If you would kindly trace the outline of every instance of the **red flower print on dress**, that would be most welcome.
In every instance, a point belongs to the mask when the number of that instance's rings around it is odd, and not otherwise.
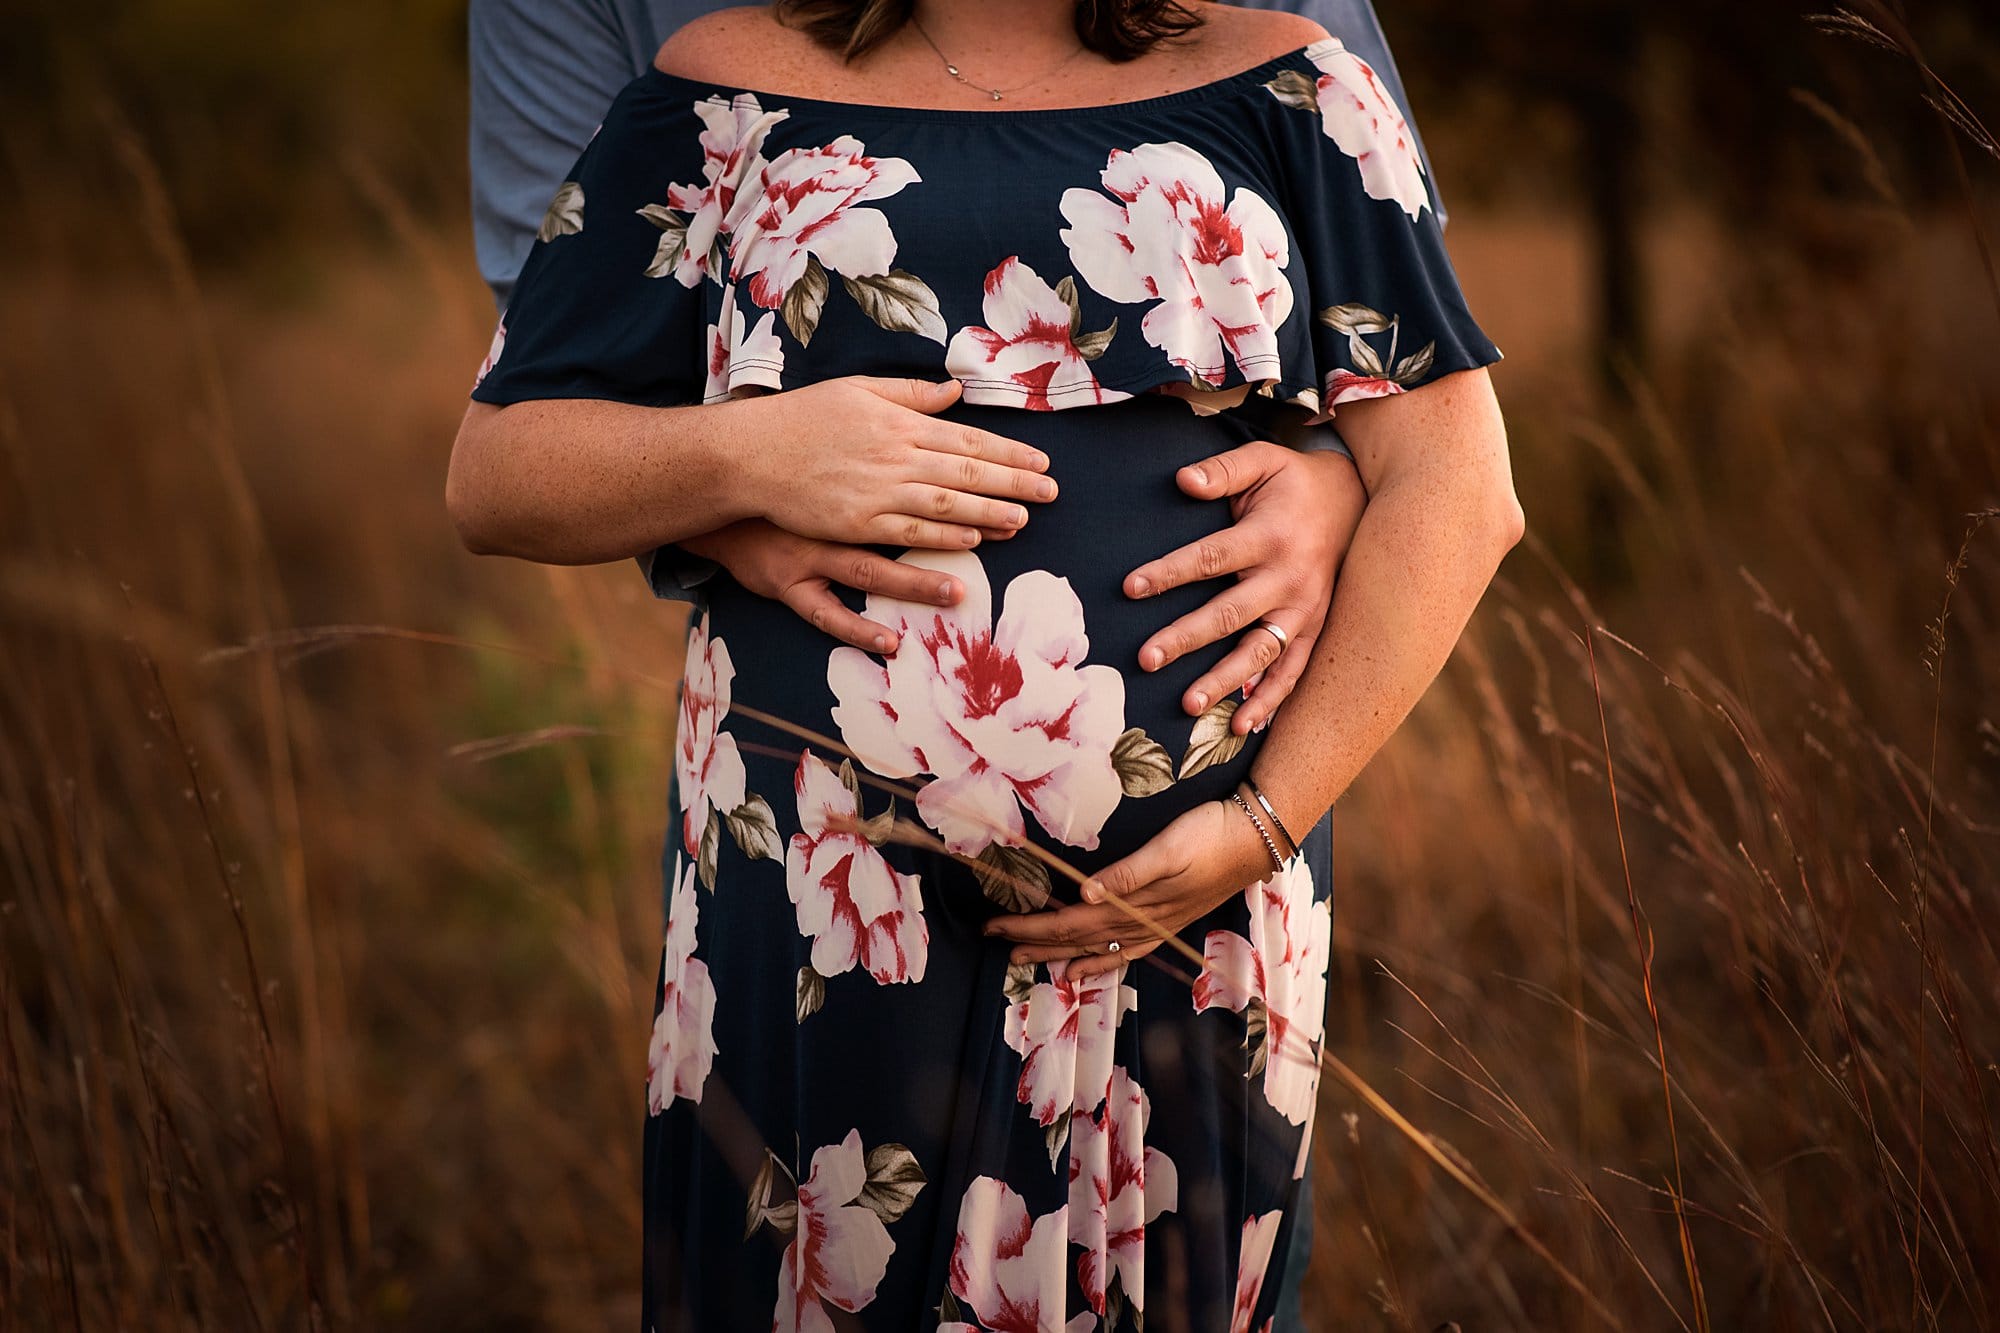
[[[1377,398],[1406,392],[1404,387],[1392,380],[1379,376],[1365,376],[1343,369],[1336,369],[1328,374],[1325,387],[1325,402],[1329,405],[1350,401]]]
[[[1066,278],[1054,289],[1016,256],[1010,256],[986,275],[982,311],[988,327],[968,326],[955,333],[946,351],[946,373],[964,382],[964,402],[1050,411],[1059,406],[1099,404],[1130,398],[1129,393],[1100,386],[1089,364],[1108,347],[1115,326],[1095,334],[1083,333],[1073,280]]]
[[[497,326],[490,343],[489,349],[476,374],[473,386],[475,390],[497,364],[503,352],[506,338],[506,326],[503,319]]]
[[[1143,1309],[1145,1282],[1144,1246],[1146,1225],[1178,1204],[1178,1175],[1168,1156],[1144,1142],[1151,1111],[1146,1093],[1122,1066],[1114,1070],[1101,1110],[1075,1113],[1071,1135],[1069,1211],[1072,1241],[1085,1247],[1077,1266],[1079,1282],[1093,1310],[1102,1315],[1120,1298],[1135,1309]],[[1114,1328],[1120,1321],[1114,1312],[1108,1322]]]
[[[1087,1311],[1065,1321],[1068,1235],[1067,1206],[1031,1220],[1021,1197],[1007,1183],[982,1175],[973,1180],[963,1197],[949,1272],[949,1291],[938,1333],[1091,1333],[1098,1323],[1095,1315]],[[964,1322],[959,1302],[970,1308],[978,1323]]]
[[[927,965],[929,932],[922,910],[919,876],[894,870],[861,820],[858,783],[851,783],[851,765],[838,772],[807,749],[794,774],[800,832],[791,836],[786,859],[786,882],[802,934],[813,939],[811,966],[822,978],[837,975],[859,965],[880,984],[922,981]],[[883,811],[880,836],[886,838],[889,810]]]
[[[808,1179],[797,1187],[795,1229],[782,1257],[773,1333],[834,1333],[835,1326],[824,1307],[829,1305],[852,1314],[871,1303],[895,1247],[877,1210],[861,1199],[871,1179],[858,1131],[850,1131],[843,1142],[816,1150]]]
[[[1222,930],[1208,932],[1204,950],[1205,964],[1193,987],[1193,1006],[1199,1011],[1218,1006],[1249,1014],[1255,1043],[1251,1073],[1261,1068],[1266,1099],[1289,1123],[1305,1126],[1308,1138],[1319,1080],[1319,1045],[1323,1032],[1331,936],[1331,903],[1315,900],[1311,871],[1302,854],[1293,856],[1281,870],[1244,890],[1249,910],[1249,937]]]
[[[676,779],[683,812],[683,849],[691,856],[698,854],[703,833],[714,812],[732,810],[746,801],[746,771],[734,737],[720,728],[728,712],[735,669],[725,642],[709,633],[710,617],[705,613],[691,631],[686,654],[686,671],[680,702],[676,754]]]
[[[726,101],[718,95],[693,102],[693,110],[706,126],[699,139],[704,155],[702,182],[668,186],[668,205],[687,214],[682,237],[669,271],[686,287],[697,287],[706,277],[722,284],[726,279],[722,241],[733,225],[744,182],[755,177],[765,163],[760,150],[772,127],[789,116],[788,110],[764,111],[753,93],[741,93]]]
[[[1141,321],[1146,339],[1204,388],[1220,387],[1232,361],[1247,380],[1278,378],[1281,361],[1275,333],[1292,312],[1294,293],[1283,272],[1289,261],[1289,240],[1282,219],[1262,197],[1242,186],[1228,196],[1220,175],[1204,155],[1180,143],[1152,143],[1112,151],[1100,180],[1113,197],[1076,187],[1064,192],[1059,207],[1071,225],[1060,233],[1083,280],[1104,297],[1123,303],[1157,302]]]
[[[965,589],[960,603],[942,608],[869,594],[863,614],[900,634],[897,651],[880,661],[851,646],[835,649],[828,661],[828,682],[839,703],[831,712],[845,743],[868,768],[889,779],[934,774],[916,798],[918,812],[955,852],[973,857],[994,843],[1016,847],[1025,841],[1024,805],[1052,838],[1090,850],[1124,790],[1112,753],[1124,728],[1124,681],[1116,667],[1081,664],[1088,651],[1082,605],[1068,580],[1042,570],[1025,571],[1008,583],[1004,608],[995,621],[989,577],[975,553],[920,550],[905,552],[900,561],[953,576]]]
[[[1303,53],[1321,71],[1314,92],[1323,134],[1357,162],[1364,188],[1371,199],[1395,201],[1413,221],[1430,202],[1422,164],[1408,123],[1372,68],[1358,56],[1347,50],[1338,38],[1328,37],[1306,47]]]
[[[755,385],[774,390],[782,389],[783,348],[774,330],[775,314],[766,311],[752,328],[736,303],[734,285],[729,285],[721,296],[720,323],[707,326],[708,359],[703,401],[714,402],[731,397],[738,385]]]
[[[864,202],[890,197],[921,178],[904,158],[871,158],[853,136],[843,135],[823,147],[789,149],[763,165],[736,228],[731,250],[735,279],[749,282],[750,297],[760,306],[775,310],[805,273],[809,257],[831,271],[856,277],[887,272],[898,248],[886,217],[878,210],[859,206]]]
[[[677,1096],[698,1103],[717,1048],[712,1032],[716,995],[706,963],[694,957],[698,906],[694,883],[695,869],[691,863],[678,875],[669,906],[663,958],[664,998],[653,1028],[648,1057],[648,1099],[650,1114],[659,1115]]]
[[[1252,1321],[1267,1273],[1282,1215],[1281,1209],[1248,1218],[1243,1226],[1239,1255],[1239,1270],[1229,1333],[1251,1333]],[[1266,1319],[1262,1333],[1270,1333],[1275,1319]]]
[[[1017,997],[1005,1014],[1003,1036],[1008,1046],[1022,1056],[1023,1063],[1016,1090],[1017,1100],[1027,1108],[1035,1121],[1050,1131],[1051,1159],[1062,1143],[1073,1114],[1093,1112],[1104,1099],[1113,1079],[1114,1035],[1125,1013],[1137,1009],[1137,990],[1124,983],[1125,967],[1073,981],[1068,976],[1068,959],[1045,964],[1048,980],[1023,986],[1018,979],[1034,975],[1032,965],[1010,971],[1010,994]]]
[[[1427,377],[1435,364],[1435,341],[1398,359],[1401,330],[1400,317],[1388,315],[1360,303],[1345,303],[1320,310],[1316,320],[1346,337],[1348,357],[1355,368],[1336,367],[1327,373],[1324,400],[1328,416],[1338,403],[1398,394]],[[1387,334],[1385,351],[1369,340]]]

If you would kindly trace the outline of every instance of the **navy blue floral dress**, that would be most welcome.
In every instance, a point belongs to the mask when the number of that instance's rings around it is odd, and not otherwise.
[[[1340,402],[1397,393],[1500,357],[1465,308],[1405,123],[1366,65],[1331,37],[1194,90],[1101,108],[980,112],[864,106],[720,86],[652,70],[624,89],[552,204],[473,397],[485,403],[593,397],[662,406],[709,402],[850,375],[957,377],[966,387],[948,417],[1037,444],[1062,489],[1014,538],[965,551],[887,551],[961,579],[967,596],[948,610],[869,597],[867,614],[903,630],[889,657],[846,647],[719,574],[687,647],[666,858],[666,929],[646,1078],[645,1327],[720,1330],[1250,1331],[1267,1327],[1313,1127],[1331,937],[1330,871],[1324,839],[1183,932],[1201,968],[1168,951],[1083,982],[1058,965],[1015,967],[981,922],[1074,896],[1034,848],[1087,872],[1131,852],[1180,812],[1232,789],[1263,739],[1229,732],[1236,695],[1190,720],[1178,699],[1226,643],[1149,674],[1131,665],[1147,635],[1218,591],[1212,582],[1133,602],[1120,589],[1126,570],[1231,522],[1227,503],[1189,500],[1172,480],[1182,465],[1267,434],[1274,415],[1324,420]]]

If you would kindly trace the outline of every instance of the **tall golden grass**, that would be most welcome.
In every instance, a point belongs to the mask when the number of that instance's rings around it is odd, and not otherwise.
[[[196,268],[139,134],[112,126],[98,215],[129,252],[110,267],[46,223],[0,286],[0,809],[0,995],[0,1325],[25,1328],[606,1328],[636,1319],[639,1107],[660,908],[657,874],[683,620],[623,568],[579,572],[473,560],[457,551],[440,507],[445,449],[488,323],[459,230],[410,215],[351,163],[383,226],[306,240],[284,278]],[[1740,254],[1728,229],[1676,210],[1648,238],[1662,352],[1611,406],[1588,383],[1569,217],[1457,215],[1452,242],[1475,307],[1509,356],[1498,372],[1530,527],[1440,683],[1336,811],[1336,990],[1317,1146],[1318,1236],[1306,1302],[1313,1327],[1369,1329],[1979,1329],[2000,1326],[2000,876],[2000,523],[2000,310],[1969,209],[1919,215],[1882,201],[1828,207],[1812,251]]]

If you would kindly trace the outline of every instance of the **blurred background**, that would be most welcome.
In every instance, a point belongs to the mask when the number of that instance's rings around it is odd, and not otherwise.
[[[1441,680],[1336,810],[1336,965],[1316,1168],[1318,1237],[1306,1300],[1314,1327],[1373,1330],[2000,1328],[2000,521],[2000,153],[2000,11],[1984,0],[1920,0],[1825,13],[1778,0],[1380,0],[1452,216],[1448,237],[1475,311],[1509,357],[1496,371],[1529,527]],[[449,443],[494,316],[473,268],[466,211],[464,0],[281,6],[230,0],[10,4],[0,76],[0,1240],[0,1325],[30,1329],[614,1329],[636,1321],[640,1091],[661,922],[658,872],[684,611],[652,600],[631,565],[577,571],[471,558],[456,546],[440,498]]]

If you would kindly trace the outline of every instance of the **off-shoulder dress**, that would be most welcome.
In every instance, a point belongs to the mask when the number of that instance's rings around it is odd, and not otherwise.
[[[1186,92],[1085,109],[933,110],[816,100],[648,71],[624,88],[552,204],[472,396],[490,404],[575,397],[682,406],[857,374],[961,379],[964,397],[946,415],[1042,448],[1062,489],[1015,537],[958,552],[884,550],[962,579],[967,596],[950,610],[871,599],[868,614],[904,629],[893,656],[862,653],[719,574],[688,638],[665,857],[665,930],[644,1084],[644,1327],[665,1330],[1255,1330],[1267,1324],[1311,1146],[1330,952],[1332,883],[1324,824],[1298,856],[1182,932],[1202,966],[1168,950],[1078,985],[1061,965],[1016,967],[979,926],[991,914],[1074,897],[1029,844],[1088,872],[1132,851],[1184,809],[1230,792],[1263,740],[1228,734],[1233,697],[1190,719],[1179,698],[1226,642],[1147,674],[1135,656],[1151,632],[1215,594],[1214,581],[1135,601],[1120,586],[1131,567],[1230,523],[1227,503],[1190,500],[1173,481],[1180,466],[1256,438],[1286,415],[1323,422],[1344,401],[1394,394],[1501,357],[1467,311],[1404,120],[1366,65],[1331,37]]]

